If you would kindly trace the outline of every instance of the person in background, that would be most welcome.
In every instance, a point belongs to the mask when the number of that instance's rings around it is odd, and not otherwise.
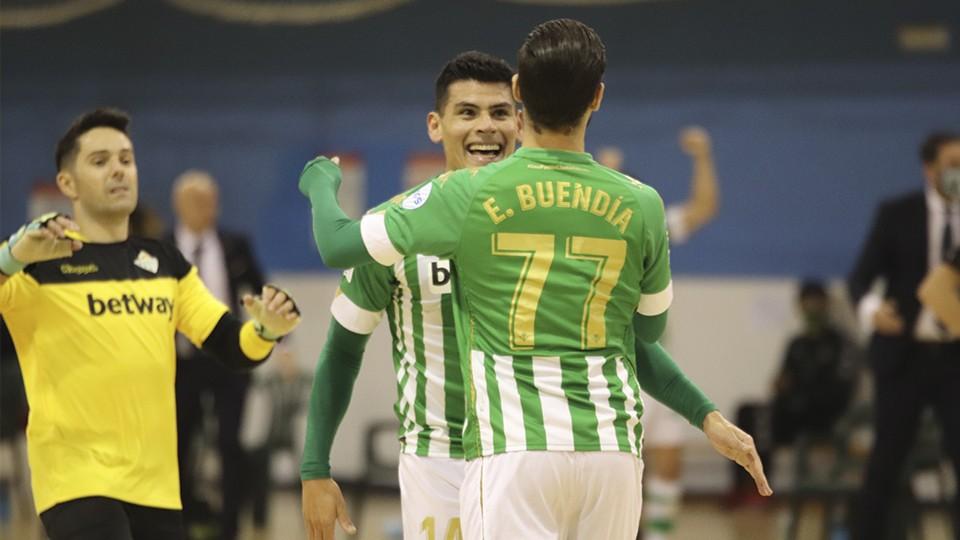
[[[955,181],[960,162],[960,134],[940,132],[929,135],[919,148],[925,188],[881,203],[865,244],[848,279],[849,293],[864,327],[871,336],[869,350],[875,385],[875,441],[860,495],[854,510],[854,539],[872,540],[883,536],[891,502],[897,492],[907,455],[915,440],[922,413],[929,406],[933,408],[943,431],[945,449],[953,463],[955,471],[960,471],[960,340],[939,320],[934,310],[920,304],[917,292],[927,273],[951,258],[960,243],[960,204]],[[886,288],[882,296],[868,294],[878,279],[885,280]],[[955,497],[953,509],[955,524],[960,516],[960,497]],[[960,540],[960,526],[954,526],[954,536]]]
[[[22,375],[13,341],[5,323],[0,318],[0,450],[6,453],[14,463],[13,467],[0,469],[0,532],[2,537],[10,532],[6,529],[10,524],[22,477],[27,471],[18,467],[22,460],[18,459],[25,453],[24,440],[28,409]]]
[[[156,239],[161,239],[167,227],[162,218],[153,208],[141,202],[130,216],[130,229],[131,235],[145,238]]]
[[[945,261],[938,265],[927,275],[918,292],[919,297],[924,306],[931,310],[938,319],[954,337],[960,336],[960,249],[954,249],[952,255],[948,255]],[[960,199],[960,164],[952,164],[942,172],[941,184],[943,192],[953,201]]]
[[[691,126],[682,129],[679,134],[679,147],[690,158],[692,169],[689,195],[684,201],[667,205],[666,214],[669,232],[672,244],[682,244],[716,218],[720,204],[720,188],[712,151],[712,140],[708,131],[701,126]],[[616,147],[602,147],[597,152],[597,162],[607,167],[630,174],[624,167],[625,158],[621,149]]]
[[[278,347],[270,365],[254,374],[246,405],[241,437],[247,460],[244,488],[246,499],[252,508],[253,537],[257,540],[268,540],[269,512],[269,496],[272,485],[271,466],[275,455],[285,452],[298,464],[304,440],[312,378],[310,373],[300,368],[289,345],[286,341]]]
[[[664,540],[669,538],[676,525],[682,497],[682,453],[687,423],[680,415],[672,413],[665,405],[644,393],[645,409],[643,419],[645,433],[644,452],[651,460],[650,473],[645,483],[646,498],[644,505],[642,535],[646,540]],[[668,205],[666,211],[667,225],[671,244],[675,246],[686,242],[716,217],[719,207],[720,192],[709,133],[702,127],[693,126],[682,129],[679,136],[680,148],[690,157],[692,168],[689,197],[684,201]],[[597,162],[619,171],[623,171],[624,155],[618,147],[604,147],[597,152]]]
[[[211,518],[208,504],[198,496],[196,462],[198,437],[204,416],[203,403],[206,396],[212,397],[214,415],[217,421],[217,447],[220,460],[220,489],[222,500],[217,526],[220,540],[233,540],[237,535],[239,507],[242,499],[242,478],[245,458],[239,439],[244,404],[250,382],[250,373],[230,371],[216,362],[198,361],[206,354],[183,339],[179,339],[177,348],[178,358],[176,386],[181,482],[181,493],[188,532],[204,528]],[[200,278],[216,298],[233,309],[246,292],[260,290],[264,283],[264,278],[249,241],[245,236],[218,228],[219,190],[213,177],[204,171],[188,170],[175,179],[173,190],[173,205],[177,222],[170,240],[174,241],[187,260],[197,267]]]
[[[747,404],[740,407],[737,414],[738,424],[755,433],[762,460],[767,461],[776,449],[794,443],[800,435],[828,436],[839,419],[847,409],[855,390],[860,364],[860,349],[831,320],[830,298],[823,284],[816,280],[806,280],[799,286],[797,304],[803,325],[801,331],[790,339],[772,389],[772,401],[768,404]],[[739,470],[734,469],[734,488],[731,501],[734,505],[753,499],[749,475],[745,479]]]

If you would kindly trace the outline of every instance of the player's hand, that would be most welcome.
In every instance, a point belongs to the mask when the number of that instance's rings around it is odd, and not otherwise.
[[[349,535],[356,535],[356,528],[349,517],[341,490],[335,481],[328,478],[308,480],[302,481],[302,509],[305,526],[309,540],[334,540],[335,523],[339,523],[341,528]]]
[[[275,340],[282,336],[289,334],[301,321],[300,313],[292,297],[284,291],[272,285],[264,285],[260,296],[255,296],[248,294],[244,295],[242,299],[244,307],[251,318],[262,326],[263,331],[261,335],[266,339]]]
[[[331,159],[322,156],[318,156],[306,164],[300,176],[298,186],[301,193],[307,196],[314,187],[325,185],[332,185],[335,192],[338,191],[342,180],[339,164],[340,160],[336,156]]]
[[[722,416],[717,410],[707,415],[704,421],[703,430],[714,449],[723,456],[735,462],[745,469],[755,481],[759,493],[763,496],[769,496],[773,494],[763,470],[763,466],[752,437]]]
[[[890,300],[885,300],[881,305],[874,315],[873,322],[875,332],[879,334],[891,336],[898,336],[903,334],[905,324],[898,312],[895,301]]]
[[[82,248],[83,244],[78,238],[77,232],[80,228],[69,217],[62,214],[51,213],[40,217],[24,226],[10,237],[4,250],[9,249],[8,256],[12,256],[12,260],[3,259],[4,266],[1,270],[5,269],[13,273],[28,264],[71,256],[76,251]]]
[[[680,145],[682,150],[692,158],[700,158],[710,155],[712,146],[710,137],[708,133],[704,128],[697,126],[691,126],[683,129],[680,134]]]

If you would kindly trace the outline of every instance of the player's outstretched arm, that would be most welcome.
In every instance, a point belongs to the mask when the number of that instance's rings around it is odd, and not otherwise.
[[[724,418],[705,394],[685,376],[669,354],[659,343],[651,344],[636,340],[637,377],[642,389],[702,430],[716,451],[725,457],[740,464],[754,479],[760,494],[766,496],[773,494],[763,471],[763,466],[752,437]]]
[[[464,223],[468,216],[474,196],[483,181],[471,181],[478,170],[465,170],[444,174],[421,185],[414,191],[404,195],[399,202],[395,200],[378,208],[377,212],[368,213],[359,221],[350,220],[337,205],[336,194],[340,181],[340,171],[336,161],[320,157],[308,163],[300,177],[300,191],[310,198],[313,218],[314,240],[326,265],[337,268],[350,268],[359,267],[375,261],[381,265],[390,266],[402,260],[404,256],[416,253],[451,258],[459,247]]]
[[[341,181],[341,173],[337,158],[329,159],[321,156],[307,163],[299,178],[299,190],[311,201],[312,225],[315,243],[323,261],[328,267],[345,269],[369,263],[374,261],[363,242],[360,221],[351,220],[341,209],[337,200],[337,194]]]
[[[715,218],[719,208],[719,184],[712,155],[711,140],[707,130],[695,126],[686,128],[680,133],[680,144],[683,151],[691,158],[693,169],[691,183],[690,196],[682,205],[684,230],[688,236],[695,233]]]
[[[950,331],[954,336],[960,336],[960,283],[960,269],[943,262],[931,271],[918,288],[918,296],[921,302],[932,311],[936,316]]]
[[[257,335],[269,341],[275,341],[292,332],[301,321],[300,313],[291,294],[275,285],[263,285],[261,295],[257,296],[245,294],[242,299],[244,308],[253,323],[254,328]]]
[[[735,425],[727,420],[719,411],[713,411],[706,416],[703,425],[703,430],[714,449],[728,459],[737,463],[747,471],[754,480],[759,493],[763,496],[771,496],[773,492],[765,475],[762,463],[752,437]]]
[[[29,264],[71,256],[76,251],[82,248],[82,242],[77,239],[76,232],[80,229],[69,217],[61,214],[51,213],[40,217],[23,226],[0,246],[0,286],[10,277],[20,271]]]
[[[637,339],[635,344],[637,376],[641,388],[654,398],[682,416],[695,427],[702,429],[705,417],[717,409],[713,402],[691,381],[687,377],[660,343],[647,343]]]
[[[224,311],[223,306],[209,292],[199,279],[195,270],[182,280],[180,287],[180,300],[183,313],[178,329],[192,339],[196,338],[197,330],[209,316],[219,315],[219,319],[207,337],[200,342],[200,348],[231,369],[245,370],[258,366],[269,356],[278,340],[291,332],[301,321],[300,313],[292,296],[278,287],[271,285],[264,285],[260,296],[246,295],[241,299],[250,319],[244,323],[234,315]]]
[[[355,534],[356,529],[347,513],[345,503],[339,487],[331,477],[330,464],[330,454],[336,432],[348,408],[353,388],[361,366],[362,357],[369,335],[353,333],[339,324],[336,319],[331,319],[327,341],[321,352],[315,373],[308,412],[307,430],[301,466],[302,494],[302,509],[305,526],[310,540],[334,540],[334,523],[339,523],[342,529],[349,534]]]

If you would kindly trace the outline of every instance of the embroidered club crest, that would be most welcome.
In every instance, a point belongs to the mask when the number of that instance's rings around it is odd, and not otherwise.
[[[133,264],[138,267],[149,272],[156,274],[159,268],[159,260],[144,250],[141,250],[135,260]]]

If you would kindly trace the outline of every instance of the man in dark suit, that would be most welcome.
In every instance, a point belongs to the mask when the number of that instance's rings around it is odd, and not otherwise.
[[[216,362],[199,358],[203,353],[181,338],[178,342],[178,360],[176,381],[181,491],[185,520],[188,527],[209,517],[205,511],[208,507],[197,497],[194,475],[197,437],[203,422],[203,396],[212,396],[218,429],[217,443],[220,457],[222,502],[220,517],[218,521],[220,540],[236,539],[239,507],[242,501],[242,472],[244,457],[239,438],[243,409],[250,381],[249,374],[230,371]],[[237,303],[244,293],[262,290],[264,279],[248,241],[244,236],[217,228],[219,209],[217,184],[207,172],[192,170],[181,174],[174,183],[173,202],[178,221],[172,239],[187,259],[197,267],[201,278],[210,291],[234,312],[239,313]]]
[[[945,173],[960,166],[960,135],[939,133],[928,137],[920,149],[927,189],[884,202],[880,207],[865,245],[848,280],[849,291],[862,323],[872,334],[869,351],[875,378],[875,443],[855,512],[854,539],[883,539],[890,501],[899,490],[905,459],[914,442],[921,414],[928,405],[933,407],[943,431],[945,446],[956,471],[960,471],[960,338],[948,331],[929,309],[921,306],[917,296],[918,287],[929,270],[948,258],[960,242],[960,201],[945,186]],[[882,299],[868,293],[878,278],[886,280],[886,290]],[[958,500],[954,500],[955,536],[960,537]]]

